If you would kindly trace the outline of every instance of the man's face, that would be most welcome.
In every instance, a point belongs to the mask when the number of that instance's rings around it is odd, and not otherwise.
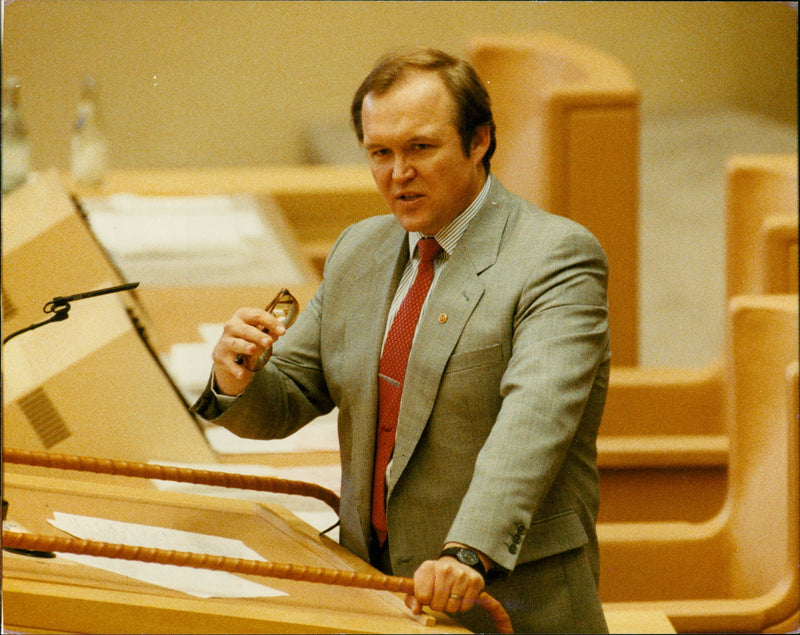
[[[407,231],[418,231],[426,235],[433,235],[449,223],[473,201],[485,182],[486,174],[481,162],[490,142],[489,128],[481,128],[473,141],[469,157],[465,155],[455,122],[454,101],[438,75],[432,72],[414,72],[408,74],[383,95],[368,93],[362,103],[363,144],[367,151],[369,163],[378,188],[392,212]]]

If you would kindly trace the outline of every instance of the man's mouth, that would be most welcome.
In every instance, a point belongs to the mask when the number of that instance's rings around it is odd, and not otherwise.
[[[406,202],[411,202],[417,200],[423,196],[422,194],[410,193],[402,193],[404,194],[399,194],[396,198],[399,200]]]

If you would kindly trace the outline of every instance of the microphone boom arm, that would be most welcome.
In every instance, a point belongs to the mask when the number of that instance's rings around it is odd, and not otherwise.
[[[130,290],[139,286],[139,282],[133,282],[98,290],[81,293],[68,296],[58,296],[44,305],[43,310],[46,313],[53,313],[52,317],[41,322],[35,323],[12,333],[3,339],[3,346],[12,338],[23,333],[40,327],[53,322],[62,321],[68,319],[68,313],[71,307],[69,303],[73,301],[113,293]]]

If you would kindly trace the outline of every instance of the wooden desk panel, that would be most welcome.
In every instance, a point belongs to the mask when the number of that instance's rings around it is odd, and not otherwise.
[[[256,577],[251,579],[289,593],[288,597],[248,599],[200,599],[59,558],[37,559],[3,552],[3,589],[4,627],[10,631],[61,633],[292,633],[362,632],[467,633],[447,616],[435,612],[415,618],[405,609],[400,594]],[[10,502],[9,517],[36,533],[59,533],[47,523],[54,510],[240,539],[270,561],[369,572],[374,569],[282,508],[237,500],[138,490],[121,485],[104,486],[102,499],[96,495],[96,485],[53,478],[30,476],[7,470],[4,475],[5,498]],[[675,633],[673,626],[662,612],[621,610],[606,610],[610,633]]]
[[[428,632],[432,617],[416,618],[407,611],[399,594],[318,584],[252,577],[256,581],[289,593],[287,597],[248,599],[201,599],[61,559],[39,559],[3,553],[3,600],[5,627],[11,630],[37,629],[66,632],[238,633],[257,632]],[[240,539],[270,561],[369,572],[374,570],[331,540],[317,535],[315,530],[279,507],[269,507],[243,501],[139,490],[122,486],[105,487],[101,499],[92,485],[53,478],[24,476],[7,470],[4,481],[5,497],[10,503],[9,517],[35,533],[59,533],[46,522],[54,510]],[[445,615],[436,615],[435,632],[466,632]]]

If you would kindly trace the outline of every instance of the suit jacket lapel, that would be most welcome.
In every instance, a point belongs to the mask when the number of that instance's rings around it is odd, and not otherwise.
[[[426,426],[435,401],[442,375],[454,348],[471,314],[484,292],[484,287],[478,275],[495,262],[508,214],[501,202],[506,193],[496,180],[486,202],[460,240],[431,293],[411,353],[404,386],[389,484],[389,494],[405,468]]]
[[[352,313],[345,317],[351,324],[344,343],[344,350],[354,351],[353,359],[358,359],[358,367],[350,368],[351,381],[358,393],[352,402],[352,454],[350,458],[352,480],[358,487],[358,499],[366,504],[359,506],[360,520],[365,536],[369,536],[372,484],[377,418],[377,382],[378,368],[387,317],[391,302],[408,259],[407,234],[398,223],[390,227],[384,235],[376,238],[374,251],[363,259],[364,271],[363,282],[352,302]]]

